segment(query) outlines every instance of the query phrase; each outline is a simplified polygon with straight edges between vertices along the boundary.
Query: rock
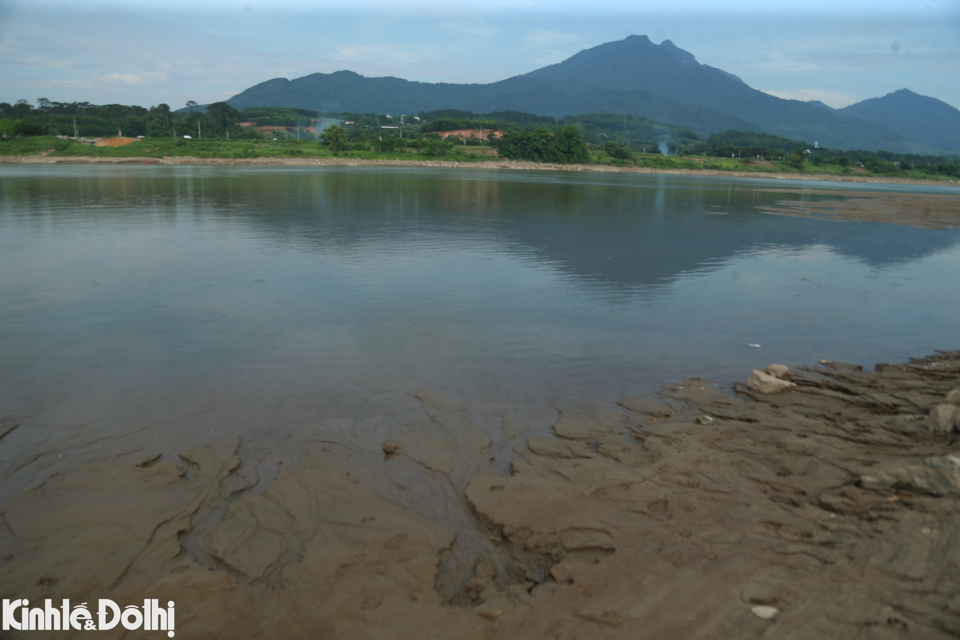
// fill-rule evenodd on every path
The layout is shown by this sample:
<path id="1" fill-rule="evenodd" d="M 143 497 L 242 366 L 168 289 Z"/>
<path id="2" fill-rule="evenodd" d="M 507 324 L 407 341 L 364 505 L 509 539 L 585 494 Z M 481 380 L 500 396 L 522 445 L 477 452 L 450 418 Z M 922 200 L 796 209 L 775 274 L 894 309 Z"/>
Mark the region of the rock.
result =
<path id="1" fill-rule="evenodd" d="M 751 608 L 751 612 L 758 617 L 765 620 L 773 620 L 776 616 L 778 612 L 777 608 L 770 606 L 755 606 Z"/>
<path id="2" fill-rule="evenodd" d="M 948 393 L 946 397 L 946 402 L 950 404 L 956 405 L 960 405 L 960 388 L 956 388 Z"/>
<path id="3" fill-rule="evenodd" d="M 603 406 L 579 400 L 568 400 L 560 410 L 560 418 L 553 428 L 555 434 L 560 438 L 586 440 L 593 440 L 608 434 L 617 434 L 622 432 L 621 415 L 617 412 Z"/>
<path id="4" fill-rule="evenodd" d="M 791 376 L 789 369 L 786 365 L 776 364 L 772 364 L 762 369 L 763 372 L 776 378 L 780 379 Z"/>
<path id="5" fill-rule="evenodd" d="M 661 402 L 643 396 L 635 395 L 628 395 L 617 401 L 619 405 L 631 411 L 657 417 L 668 417 L 676 413 L 671 407 Z"/>
<path id="6" fill-rule="evenodd" d="M 960 454 L 950 454 L 945 456 L 929 457 L 920 462 L 896 466 L 861 478 L 862 487 L 868 488 L 905 487 L 940 497 L 949 496 L 960 497 Z"/>
<path id="7" fill-rule="evenodd" d="M 960 420 L 960 410 L 955 404 L 940 404 L 935 406 L 931 410 L 926 422 L 927 428 L 931 431 L 939 433 L 950 433 L 957 427 Z"/>
<path id="8" fill-rule="evenodd" d="M 761 393 L 777 393 L 796 386 L 794 383 L 783 380 L 758 370 L 753 370 L 748 379 L 748 387 L 752 390 Z"/>

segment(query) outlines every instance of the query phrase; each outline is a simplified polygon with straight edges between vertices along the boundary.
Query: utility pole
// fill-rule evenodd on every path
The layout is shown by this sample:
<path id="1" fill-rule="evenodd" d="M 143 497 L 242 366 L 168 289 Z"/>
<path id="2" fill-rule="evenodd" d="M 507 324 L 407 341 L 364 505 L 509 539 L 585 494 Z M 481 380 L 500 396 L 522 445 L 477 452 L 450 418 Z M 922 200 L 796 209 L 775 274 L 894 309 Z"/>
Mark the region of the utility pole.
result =
<path id="1" fill-rule="evenodd" d="M 198 118 L 197 122 L 198 130 L 198 138 L 201 139 L 202 139 L 201 130 L 200 120 Z"/>

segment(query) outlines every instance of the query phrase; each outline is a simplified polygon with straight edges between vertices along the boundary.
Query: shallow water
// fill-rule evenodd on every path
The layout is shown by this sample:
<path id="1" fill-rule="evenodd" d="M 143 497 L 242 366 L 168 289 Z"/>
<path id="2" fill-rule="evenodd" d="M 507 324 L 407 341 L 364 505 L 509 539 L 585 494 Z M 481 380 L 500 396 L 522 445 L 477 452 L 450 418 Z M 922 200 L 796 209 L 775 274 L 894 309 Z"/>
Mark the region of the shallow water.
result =
<path id="1" fill-rule="evenodd" d="M 570 396 L 605 402 L 697 375 L 726 385 L 771 362 L 798 365 L 828 358 L 871 365 L 958 347 L 960 232 L 770 216 L 757 208 L 786 198 L 833 199 L 834 195 L 785 195 L 779 189 L 894 190 L 884 186 L 700 177 L 401 168 L 312 168 L 101 166 L 0 166 L 0 417 L 22 425 L 4 439 L 0 481 L 20 477 L 25 484 L 61 466 L 151 446 L 171 451 L 234 432 L 274 449 L 304 436 L 371 451 L 396 432 L 415 427 L 418 403 L 405 392 L 425 386 L 467 403 L 475 420 L 497 441 L 551 424 L 557 402 Z M 896 191 L 956 193 L 960 190 L 897 186 Z"/>

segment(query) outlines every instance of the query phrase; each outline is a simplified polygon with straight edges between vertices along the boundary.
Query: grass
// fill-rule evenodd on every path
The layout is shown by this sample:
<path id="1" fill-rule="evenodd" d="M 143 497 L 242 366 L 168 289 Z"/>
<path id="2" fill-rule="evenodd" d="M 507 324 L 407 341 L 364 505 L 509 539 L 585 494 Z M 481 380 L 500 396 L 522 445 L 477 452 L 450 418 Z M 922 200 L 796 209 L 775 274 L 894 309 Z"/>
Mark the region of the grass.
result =
<path id="1" fill-rule="evenodd" d="M 245 140 L 146 138 L 122 147 L 98 147 L 53 136 L 37 136 L 0 139 L 0 156 L 36 155 L 44 154 L 56 157 L 84 156 L 125 158 L 130 157 L 159 158 L 170 156 L 202 158 L 340 158 L 396 160 L 445 160 L 467 163 L 494 160 L 496 156 L 472 154 L 457 146 L 441 155 L 431 155 L 409 151 L 347 150 L 335 154 L 318 142 L 289 140 Z M 953 182 L 952 177 L 915 169 L 907 174 L 885 174 L 859 173 L 838 165 L 825 164 L 817 166 L 808 163 L 799 169 L 781 161 L 768 161 L 762 164 L 728 158 L 665 156 L 654 154 L 638 154 L 628 160 L 612 158 L 601 151 L 591 158 L 595 164 L 662 169 L 710 170 L 763 173 L 794 173 L 816 175 L 842 175 L 872 177 L 905 177 L 942 182 Z"/>
<path id="2" fill-rule="evenodd" d="M 393 151 L 348 150 L 335 154 L 317 141 L 291 141 L 247 140 L 146 138 L 121 147 L 99 147 L 51 136 L 0 139 L 0 156 L 47 154 L 54 157 L 67 157 L 76 156 L 125 158 L 130 157 L 159 158 L 167 156 L 175 156 L 201 158 L 318 158 L 344 157 L 348 158 L 404 160 L 419 159 L 441 159 L 469 162 L 482 161 L 485 157 L 464 153 L 456 147 L 442 155 L 431 155 L 424 153 Z"/>

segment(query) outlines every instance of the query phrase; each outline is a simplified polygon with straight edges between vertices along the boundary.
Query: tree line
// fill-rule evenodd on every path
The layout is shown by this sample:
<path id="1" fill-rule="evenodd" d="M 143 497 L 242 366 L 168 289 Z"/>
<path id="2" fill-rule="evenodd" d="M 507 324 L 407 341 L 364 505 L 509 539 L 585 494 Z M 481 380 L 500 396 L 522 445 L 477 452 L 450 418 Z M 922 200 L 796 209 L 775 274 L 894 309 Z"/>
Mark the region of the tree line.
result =
<path id="1" fill-rule="evenodd" d="M 187 112 L 175 112 L 165 103 L 149 108 L 139 106 L 114 104 L 97 105 L 86 102 L 61 103 L 39 98 L 35 107 L 22 98 L 14 104 L 0 103 L 0 134 L 6 137 L 48 135 L 91 137 L 104 137 L 122 135 L 126 137 L 157 137 L 191 135 L 214 137 L 250 137 L 245 133 L 235 129 L 242 114 L 225 102 L 210 104 L 205 110 L 197 109 L 196 101 L 187 102 Z"/>

